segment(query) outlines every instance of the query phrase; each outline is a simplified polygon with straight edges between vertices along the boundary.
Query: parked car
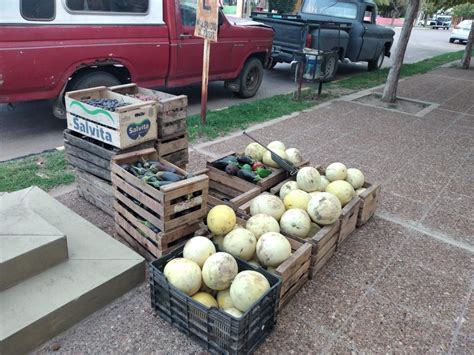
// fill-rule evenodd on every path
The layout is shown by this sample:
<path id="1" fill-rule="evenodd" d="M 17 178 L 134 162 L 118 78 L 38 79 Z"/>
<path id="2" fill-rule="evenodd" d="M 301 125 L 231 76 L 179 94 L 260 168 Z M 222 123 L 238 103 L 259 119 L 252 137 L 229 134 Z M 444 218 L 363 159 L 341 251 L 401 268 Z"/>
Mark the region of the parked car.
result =
<path id="1" fill-rule="evenodd" d="M 274 42 L 272 53 L 272 65 L 279 62 L 293 62 L 295 50 L 301 50 L 305 48 L 318 49 L 325 51 L 331 51 L 335 54 L 328 58 L 325 67 L 325 77 L 328 81 L 336 75 L 339 60 L 348 59 L 353 62 L 362 61 L 367 61 L 369 71 L 376 70 L 381 67 L 385 56 L 389 56 L 395 32 L 391 29 L 376 24 L 377 8 L 376 4 L 369 0 L 346 0 L 342 1 L 326 0 L 303 0 L 302 7 L 296 16 L 274 14 L 270 13 L 253 13 L 252 18 L 257 21 L 273 27 L 275 31 Z M 322 26 L 319 38 L 318 37 L 318 26 Z M 323 28 L 333 26 L 334 24 L 338 28 Z"/>
<path id="2" fill-rule="evenodd" d="M 457 25 L 453 28 L 449 41 L 450 43 L 454 43 L 456 40 L 460 43 L 467 42 L 468 38 L 471 28 L 473 20 L 465 20 L 463 21 L 462 21 Z"/>
<path id="3" fill-rule="evenodd" d="M 177 87 L 201 82 L 202 71 L 203 39 L 194 36 L 197 0 L 6 0 L 0 13 L 0 95 L 0 103 L 13 103 L 23 101 L 57 98 L 54 113 L 60 117 L 64 117 L 63 102 L 63 92 L 103 85 L 110 86 L 132 82 L 144 87 Z M 219 17 L 219 41 L 211 45 L 209 81 L 223 80 L 228 88 L 245 98 L 254 96 L 259 88 L 263 77 L 263 65 L 271 52 L 273 32 L 268 26 L 248 21 L 241 23 L 230 21 L 220 12 Z"/>
<path id="4" fill-rule="evenodd" d="M 442 28 L 443 29 L 447 30 L 450 28 L 451 24 L 451 16 L 436 16 L 438 17 L 434 18 L 430 21 L 430 26 L 434 29 Z"/>

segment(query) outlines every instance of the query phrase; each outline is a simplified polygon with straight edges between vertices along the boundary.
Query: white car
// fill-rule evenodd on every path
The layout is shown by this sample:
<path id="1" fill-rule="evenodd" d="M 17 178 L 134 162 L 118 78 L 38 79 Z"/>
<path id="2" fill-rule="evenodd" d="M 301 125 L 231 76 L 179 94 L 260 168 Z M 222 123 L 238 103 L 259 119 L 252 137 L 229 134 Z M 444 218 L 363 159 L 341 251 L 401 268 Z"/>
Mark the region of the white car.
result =
<path id="1" fill-rule="evenodd" d="M 459 43 L 463 42 L 467 42 L 472 23 L 473 20 L 464 20 L 457 25 L 453 28 L 452 33 L 449 40 L 450 43 L 454 43 L 458 39 Z"/>

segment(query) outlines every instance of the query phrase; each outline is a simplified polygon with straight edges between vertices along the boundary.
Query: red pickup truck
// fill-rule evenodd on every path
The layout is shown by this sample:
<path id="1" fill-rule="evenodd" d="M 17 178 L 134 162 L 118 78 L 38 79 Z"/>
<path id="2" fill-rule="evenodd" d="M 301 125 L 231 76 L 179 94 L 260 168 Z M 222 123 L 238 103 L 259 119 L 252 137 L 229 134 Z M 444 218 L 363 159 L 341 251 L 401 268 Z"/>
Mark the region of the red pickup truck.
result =
<path id="1" fill-rule="evenodd" d="M 108 86 L 132 82 L 144 87 L 177 87 L 200 82 L 202 73 L 203 40 L 194 36 L 197 0 L 7 0 L 0 13 L 0 103 L 12 103 L 32 100 L 57 98 L 54 112 L 57 117 L 63 116 L 63 94 L 67 91 L 102 85 Z M 229 18 L 220 12 L 218 42 L 211 45 L 210 81 L 223 80 L 228 88 L 245 98 L 255 95 L 262 81 L 264 64 L 272 48 L 273 29 L 255 22 Z"/>

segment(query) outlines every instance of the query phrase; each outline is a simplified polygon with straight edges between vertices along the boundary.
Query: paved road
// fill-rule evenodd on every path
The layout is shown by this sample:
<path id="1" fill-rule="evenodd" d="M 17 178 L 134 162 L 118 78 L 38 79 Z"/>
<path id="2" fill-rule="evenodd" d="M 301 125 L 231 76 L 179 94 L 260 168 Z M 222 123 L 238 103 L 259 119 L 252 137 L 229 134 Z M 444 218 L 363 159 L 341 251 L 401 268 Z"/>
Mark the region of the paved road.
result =
<path id="1" fill-rule="evenodd" d="M 11 159 L 42 151 L 62 145 L 62 132 L 66 125 L 65 121 L 55 119 L 51 113 L 51 103 L 47 101 L 38 101 L 15 105 L 15 111 L 9 111 L 6 105 L 0 104 L 0 161 Z M 425 29 L 415 29 L 413 33 L 406 53 L 405 62 L 415 62 L 438 54 L 463 49 L 461 45 L 448 43 L 449 31 Z M 291 92 L 294 88 L 289 65 L 278 64 L 272 71 L 266 71 L 263 84 L 254 100 L 277 94 Z M 222 83 L 210 83 L 209 94 L 209 109 L 221 108 L 240 103 L 247 102 L 236 97 L 230 92 L 224 89 Z M 188 95 L 190 104 L 189 113 L 194 114 L 199 112 L 200 89 L 198 85 L 174 90 L 172 92 Z M 360 72 L 366 72 L 366 64 L 341 64 L 338 75 L 340 77 Z M 384 66 L 389 66 L 389 60 L 385 60 Z"/>

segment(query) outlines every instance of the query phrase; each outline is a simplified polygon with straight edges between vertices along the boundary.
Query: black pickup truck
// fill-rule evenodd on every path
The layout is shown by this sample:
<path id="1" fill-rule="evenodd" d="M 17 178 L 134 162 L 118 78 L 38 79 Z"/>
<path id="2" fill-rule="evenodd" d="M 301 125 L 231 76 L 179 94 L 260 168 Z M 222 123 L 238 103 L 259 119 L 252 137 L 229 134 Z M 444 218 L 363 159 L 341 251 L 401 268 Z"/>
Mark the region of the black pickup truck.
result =
<path id="1" fill-rule="evenodd" d="M 389 58 L 395 32 L 391 29 L 376 24 L 377 9 L 376 4 L 369 0 L 303 0 L 301 8 L 297 15 L 283 15 L 265 12 L 252 12 L 252 19 L 270 26 L 275 30 L 272 54 L 268 67 L 272 67 L 279 62 L 290 63 L 296 59 L 297 53 L 302 53 L 305 47 L 333 53 L 327 57 L 324 69 L 325 80 L 329 80 L 335 76 L 339 61 L 348 58 L 351 62 L 368 61 L 368 71 L 376 70 L 380 68 L 386 55 Z"/>

